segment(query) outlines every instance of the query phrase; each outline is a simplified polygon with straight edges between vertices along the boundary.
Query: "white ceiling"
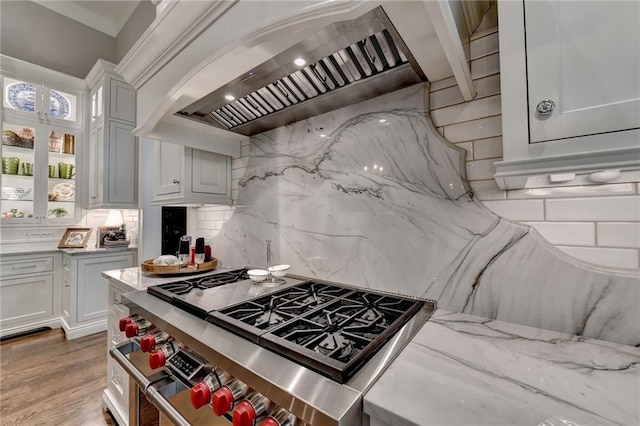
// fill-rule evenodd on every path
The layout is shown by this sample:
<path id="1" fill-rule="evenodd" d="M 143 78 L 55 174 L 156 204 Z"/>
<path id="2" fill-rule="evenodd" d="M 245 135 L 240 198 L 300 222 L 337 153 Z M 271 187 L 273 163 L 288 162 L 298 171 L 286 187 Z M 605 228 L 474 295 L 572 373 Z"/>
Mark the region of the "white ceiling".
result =
<path id="1" fill-rule="evenodd" d="M 127 1 L 116 0 L 33 0 L 35 3 L 61 14 L 67 17 L 111 36 L 115 38 L 135 9 L 139 5 L 139 0 L 125 0 Z"/>

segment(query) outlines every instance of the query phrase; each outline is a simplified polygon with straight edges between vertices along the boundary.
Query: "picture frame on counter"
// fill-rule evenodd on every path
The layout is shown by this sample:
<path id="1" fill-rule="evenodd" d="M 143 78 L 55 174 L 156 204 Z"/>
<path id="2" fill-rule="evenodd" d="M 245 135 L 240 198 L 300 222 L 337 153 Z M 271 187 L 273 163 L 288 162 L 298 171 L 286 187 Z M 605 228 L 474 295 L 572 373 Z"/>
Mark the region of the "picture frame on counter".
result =
<path id="1" fill-rule="evenodd" d="M 96 247 L 99 248 L 104 248 L 106 247 L 104 243 L 105 239 L 105 237 L 111 233 L 112 232 L 118 233 L 121 227 L 117 226 L 100 226 L 97 230 Z"/>
<path id="2" fill-rule="evenodd" d="M 67 228 L 57 247 L 60 248 L 85 248 L 90 237 L 92 228 Z"/>

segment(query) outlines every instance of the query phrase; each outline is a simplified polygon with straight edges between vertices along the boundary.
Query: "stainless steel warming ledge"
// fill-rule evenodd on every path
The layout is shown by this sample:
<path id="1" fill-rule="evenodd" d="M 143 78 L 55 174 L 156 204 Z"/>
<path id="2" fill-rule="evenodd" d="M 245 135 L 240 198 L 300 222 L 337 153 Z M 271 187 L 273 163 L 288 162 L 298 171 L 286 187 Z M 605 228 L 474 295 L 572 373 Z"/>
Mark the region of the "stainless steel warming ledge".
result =
<path id="1" fill-rule="evenodd" d="M 363 395 L 406 344 L 428 319 L 435 307 L 429 303 L 404 325 L 346 384 L 341 384 L 208 322 L 198 318 L 144 291 L 124 294 L 124 301 L 131 313 L 140 315 L 188 346 L 192 350 L 213 364 L 233 373 L 236 378 L 257 388 L 268 398 L 307 423 L 314 425 L 361 425 L 363 420 L 362 405 Z M 112 356 L 121 364 L 128 360 L 118 348 L 112 350 Z M 157 407 L 172 418 L 178 413 L 168 404 L 166 413 L 163 408 L 164 401 Z M 142 389 L 149 383 L 138 383 L 142 375 L 130 374 Z"/>

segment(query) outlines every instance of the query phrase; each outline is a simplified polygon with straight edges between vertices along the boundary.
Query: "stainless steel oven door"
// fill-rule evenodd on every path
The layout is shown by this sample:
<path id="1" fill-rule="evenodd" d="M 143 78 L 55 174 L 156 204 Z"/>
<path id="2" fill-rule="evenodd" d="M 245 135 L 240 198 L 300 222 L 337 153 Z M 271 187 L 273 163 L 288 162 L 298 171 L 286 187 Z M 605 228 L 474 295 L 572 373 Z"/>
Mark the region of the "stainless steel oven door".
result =
<path id="1" fill-rule="evenodd" d="M 144 422 L 141 418 L 140 407 L 140 398 L 144 397 L 159 410 L 159 422 L 161 426 L 193 426 L 202 425 L 225 426 L 232 424 L 229 418 L 216 416 L 208 405 L 197 410 L 190 403 L 190 389 L 162 370 L 151 370 L 147 364 L 146 354 L 140 352 L 138 344 L 132 341 L 128 341 L 110 349 L 110 355 L 126 372 L 136 385 L 136 400 L 130 408 L 136 411 L 135 416 L 139 425 L 144 426 Z"/>

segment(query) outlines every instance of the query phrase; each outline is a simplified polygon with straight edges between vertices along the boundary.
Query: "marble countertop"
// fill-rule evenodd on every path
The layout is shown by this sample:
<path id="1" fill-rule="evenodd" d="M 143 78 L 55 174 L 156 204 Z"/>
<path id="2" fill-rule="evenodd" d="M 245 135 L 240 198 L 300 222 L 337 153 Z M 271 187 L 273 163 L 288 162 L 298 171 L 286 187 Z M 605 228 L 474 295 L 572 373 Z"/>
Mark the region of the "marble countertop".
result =
<path id="1" fill-rule="evenodd" d="M 103 271 L 102 275 L 104 278 L 116 280 L 134 290 L 143 290 L 152 285 L 156 285 L 174 281 L 196 277 L 201 277 L 215 273 L 220 272 L 221 269 L 229 269 L 227 268 L 219 268 L 201 274 L 179 275 L 162 276 L 158 275 L 146 274 L 142 272 L 140 267 L 133 267 L 124 269 L 107 271 Z"/>
<path id="2" fill-rule="evenodd" d="M 15 244 L 4 246 L 0 246 L 0 254 L 10 255 L 33 254 L 38 254 L 54 252 L 61 252 L 73 255 L 92 254 L 98 252 L 105 252 L 128 251 L 137 250 L 137 246 L 131 246 L 123 248 L 112 248 L 108 249 L 104 248 L 96 248 L 95 246 L 82 248 L 65 248 L 61 249 L 57 247 L 58 242 L 48 245 L 36 244 L 36 245 L 27 243 L 21 244 Z"/>
<path id="3" fill-rule="evenodd" d="M 133 251 L 137 250 L 137 246 L 131 246 L 127 247 L 107 248 L 85 247 L 87 248 L 64 248 L 59 250 L 65 253 L 72 255 L 78 255 L 100 253 L 108 253 L 126 251 Z"/>
<path id="4" fill-rule="evenodd" d="M 414 425 L 640 425 L 640 348 L 591 339 L 441 310 L 437 310 L 431 318 L 365 396 L 364 411 L 386 424 L 395 426 Z"/>

